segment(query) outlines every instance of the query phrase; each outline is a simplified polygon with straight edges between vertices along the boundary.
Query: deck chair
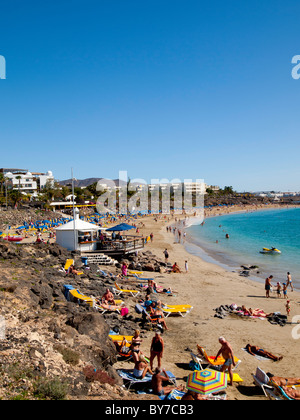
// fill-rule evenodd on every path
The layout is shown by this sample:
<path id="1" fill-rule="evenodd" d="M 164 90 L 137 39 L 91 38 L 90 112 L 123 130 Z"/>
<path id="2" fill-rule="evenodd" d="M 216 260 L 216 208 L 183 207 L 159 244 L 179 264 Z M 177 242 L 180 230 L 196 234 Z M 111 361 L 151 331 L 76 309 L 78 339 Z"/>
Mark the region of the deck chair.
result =
<path id="1" fill-rule="evenodd" d="M 133 370 L 117 369 L 117 372 L 124 382 L 124 386 L 128 389 L 137 384 L 144 384 L 149 387 L 151 384 L 152 379 L 152 375 L 148 373 L 143 379 L 137 378 L 133 375 Z M 176 386 L 176 379 L 175 375 L 168 371 L 167 372 L 171 382 Z"/>
<path id="2" fill-rule="evenodd" d="M 81 304 L 86 304 L 92 307 L 94 307 L 94 300 L 93 298 L 82 294 L 79 290 L 75 289 L 71 290 L 69 290 L 69 295 L 71 295 L 70 299 L 74 302 Z"/>
<path id="3" fill-rule="evenodd" d="M 136 296 L 141 292 L 136 290 L 132 290 L 122 289 L 115 281 L 115 287 L 113 289 L 113 293 L 114 293 L 118 296 L 126 294 L 129 294 L 134 297 L 135 296 Z"/>
<path id="4" fill-rule="evenodd" d="M 149 313 L 143 307 L 142 316 L 143 314 L 144 323 L 148 325 L 149 326 L 151 330 L 159 329 L 162 333 L 163 331 L 163 326 L 159 323 L 160 319 L 161 318 L 157 318 L 151 317 Z"/>
<path id="5" fill-rule="evenodd" d="M 143 275 L 143 272 L 141 271 L 128 270 L 128 272 L 127 270 L 128 274 L 136 276 L 141 275 Z"/>
<path id="6" fill-rule="evenodd" d="M 94 306 L 92 306 L 98 310 L 103 314 L 107 312 L 116 312 L 120 314 L 120 310 L 118 309 L 116 309 L 104 308 L 101 304 L 97 303 L 95 298 L 93 297 L 92 297 L 94 301 Z M 115 305 L 118 306 L 122 306 L 126 304 L 121 300 L 115 300 Z"/>
<path id="7" fill-rule="evenodd" d="M 68 271 L 71 266 L 74 265 L 74 260 L 72 259 L 67 259 L 67 260 L 65 264 L 64 269 L 67 274 L 69 274 Z M 84 274 L 83 272 L 79 272 L 78 275 L 80 275 Z"/>
<path id="8" fill-rule="evenodd" d="M 66 264 L 65 262 L 64 270 L 67 272 L 70 267 L 70 266 L 74 264 L 74 260 L 72 259 L 67 259 Z"/>
<path id="9" fill-rule="evenodd" d="M 264 394 L 267 398 L 272 399 L 272 397 L 277 400 L 277 397 L 274 391 L 274 386 L 270 385 L 270 379 L 268 375 L 261 369 L 258 366 L 255 374 L 252 374 L 255 385 L 256 385 L 261 388 Z"/>
<path id="10" fill-rule="evenodd" d="M 194 370 L 203 370 L 204 368 L 202 365 L 202 361 L 197 355 L 192 352 L 191 353 L 192 360 L 194 363 Z M 237 373 L 233 373 L 233 382 L 243 382 L 243 380 Z M 227 377 L 229 381 L 230 379 L 229 374 L 227 374 Z M 215 367 L 211 367 L 215 369 L 217 368 Z M 218 399 L 220 399 L 219 397 Z"/>
<path id="11" fill-rule="evenodd" d="M 171 306 L 165 305 L 162 307 L 162 311 L 163 311 L 166 318 L 172 314 L 179 315 L 183 317 L 184 317 L 189 313 L 190 313 L 193 308 L 192 306 L 188 305 L 175 305 Z"/>
<path id="12" fill-rule="evenodd" d="M 128 349 L 131 345 L 132 340 L 133 336 L 112 335 L 111 335 L 109 335 L 109 336 L 115 344 L 116 342 L 120 345 L 122 342 L 124 338 L 125 340 L 125 344 Z M 123 353 L 120 349 L 119 352 L 116 348 L 118 354 L 116 355 L 127 360 L 129 360 L 132 358 L 132 354 L 130 353 Z"/>
<path id="13" fill-rule="evenodd" d="M 202 363 L 206 363 L 210 366 L 208 367 L 218 367 L 223 366 L 224 362 L 225 364 L 225 359 L 221 356 L 220 355 L 215 363 L 215 357 L 211 356 L 208 356 L 204 348 L 198 345 L 197 344 L 198 353 L 199 351 L 198 357 L 200 356 L 201 360 L 202 358 Z M 236 363 L 235 367 L 233 367 L 232 371 L 236 370 L 239 365 L 241 362 L 241 360 L 235 357 L 234 359 L 235 365 Z"/>

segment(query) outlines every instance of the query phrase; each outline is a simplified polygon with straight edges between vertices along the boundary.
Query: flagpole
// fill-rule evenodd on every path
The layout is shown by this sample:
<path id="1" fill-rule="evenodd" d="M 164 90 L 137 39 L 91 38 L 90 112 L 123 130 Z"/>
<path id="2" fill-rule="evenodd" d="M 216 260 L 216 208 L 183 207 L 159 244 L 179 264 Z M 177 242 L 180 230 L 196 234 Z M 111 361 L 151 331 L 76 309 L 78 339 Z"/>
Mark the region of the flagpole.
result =
<path id="1" fill-rule="evenodd" d="M 74 238 L 74 251 L 78 250 L 77 249 L 76 236 L 76 230 L 75 213 L 74 196 L 74 183 L 73 168 L 71 169 L 72 185 L 72 192 L 73 210 L 73 220 Z"/>

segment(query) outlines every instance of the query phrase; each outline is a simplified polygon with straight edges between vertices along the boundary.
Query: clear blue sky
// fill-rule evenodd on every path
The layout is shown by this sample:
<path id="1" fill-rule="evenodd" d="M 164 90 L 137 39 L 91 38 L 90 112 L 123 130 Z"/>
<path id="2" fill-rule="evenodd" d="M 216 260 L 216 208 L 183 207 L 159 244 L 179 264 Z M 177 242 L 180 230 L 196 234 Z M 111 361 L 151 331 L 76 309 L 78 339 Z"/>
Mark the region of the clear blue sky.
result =
<path id="1" fill-rule="evenodd" d="M 69 178 L 72 166 L 76 178 L 98 177 L 117 178 L 120 170 L 127 170 L 131 178 L 142 178 L 149 182 L 152 178 L 204 179 L 208 184 L 231 185 L 238 190 L 300 190 L 300 120 L 299 116 L 300 82 L 291 77 L 292 57 L 300 53 L 300 0 L 206 0 L 72 0 L 34 1 L 12 0 L 1 4 L 0 17 L 0 55 L 6 56 L 7 80 L 0 80 L 0 126 L 1 152 L 0 167 L 24 167 L 34 171 L 52 170 L 58 180 Z"/>

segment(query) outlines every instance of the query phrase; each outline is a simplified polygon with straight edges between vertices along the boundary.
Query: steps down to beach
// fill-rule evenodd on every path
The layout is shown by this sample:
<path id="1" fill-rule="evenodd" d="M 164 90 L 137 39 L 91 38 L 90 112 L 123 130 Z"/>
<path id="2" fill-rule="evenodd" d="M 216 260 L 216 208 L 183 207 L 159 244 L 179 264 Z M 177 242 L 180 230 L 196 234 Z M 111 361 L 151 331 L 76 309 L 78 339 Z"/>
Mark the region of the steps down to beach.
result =
<path id="1" fill-rule="evenodd" d="M 82 258 L 86 258 L 88 263 L 92 264 L 105 265 L 115 265 L 118 261 L 102 253 L 94 252 L 82 252 L 81 255 Z"/>

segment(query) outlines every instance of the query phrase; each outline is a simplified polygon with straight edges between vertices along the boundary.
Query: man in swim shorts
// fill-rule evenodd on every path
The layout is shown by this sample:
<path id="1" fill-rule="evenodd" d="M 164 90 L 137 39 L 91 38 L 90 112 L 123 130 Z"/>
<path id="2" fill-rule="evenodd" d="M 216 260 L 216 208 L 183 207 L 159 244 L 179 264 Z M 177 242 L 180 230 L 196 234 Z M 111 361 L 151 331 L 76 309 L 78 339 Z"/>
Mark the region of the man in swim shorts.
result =
<path id="1" fill-rule="evenodd" d="M 221 372 L 225 372 L 227 369 L 229 374 L 230 380 L 230 385 L 233 385 L 233 379 L 232 366 L 235 366 L 234 356 L 232 348 L 230 344 L 226 341 L 224 337 L 220 337 L 219 340 L 220 345 L 221 343 L 221 347 L 216 357 L 215 358 L 215 362 L 222 353 L 222 357 L 226 360 L 222 367 Z"/>

